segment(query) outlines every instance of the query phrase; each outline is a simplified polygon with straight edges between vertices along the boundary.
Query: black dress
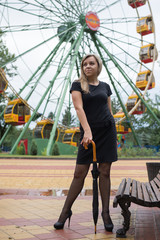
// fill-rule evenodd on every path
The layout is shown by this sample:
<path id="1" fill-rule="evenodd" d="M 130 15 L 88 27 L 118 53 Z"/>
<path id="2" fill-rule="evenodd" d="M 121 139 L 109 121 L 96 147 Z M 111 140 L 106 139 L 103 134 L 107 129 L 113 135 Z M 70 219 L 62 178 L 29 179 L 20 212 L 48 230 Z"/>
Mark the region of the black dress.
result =
<path id="1" fill-rule="evenodd" d="M 73 91 L 80 91 L 82 95 L 83 107 L 84 110 L 93 135 L 93 140 L 96 145 L 97 161 L 98 163 L 111 162 L 117 161 L 117 137 L 115 123 L 114 119 L 109 110 L 107 102 L 108 97 L 112 94 L 110 87 L 106 82 L 99 81 L 99 86 L 89 85 L 89 93 L 84 93 L 82 89 L 79 81 L 74 81 L 71 86 L 70 93 Z M 79 146 L 77 158 L 77 164 L 87 164 L 93 162 L 93 157 L 92 144 L 89 143 L 87 151 L 81 143 Z M 80 124 L 80 130 L 81 132 L 80 143 L 83 138 L 84 131 Z"/>

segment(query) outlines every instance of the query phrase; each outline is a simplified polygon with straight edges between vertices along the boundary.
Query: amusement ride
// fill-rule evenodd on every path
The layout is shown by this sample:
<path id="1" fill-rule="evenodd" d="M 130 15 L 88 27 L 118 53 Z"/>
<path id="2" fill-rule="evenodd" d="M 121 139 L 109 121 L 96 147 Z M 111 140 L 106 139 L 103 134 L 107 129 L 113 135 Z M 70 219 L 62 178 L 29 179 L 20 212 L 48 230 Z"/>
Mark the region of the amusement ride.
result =
<path id="1" fill-rule="evenodd" d="M 47 147 L 46 151 L 48 156 L 52 153 L 53 143 L 61 138 L 61 142 L 73 145 L 78 147 L 80 131 L 78 127 L 66 128 L 62 123 L 62 114 L 67 107 L 73 112 L 69 91 L 72 82 L 80 76 L 80 64 L 84 55 L 88 53 L 97 53 L 101 58 L 103 62 L 103 70 L 100 76 L 100 80 L 105 81 L 109 83 L 113 92 L 113 96 L 117 98 L 120 103 L 121 108 L 114 116 L 116 124 L 117 133 L 127 134 L 126 133 L 132 132 L 136 142 L 139 146 L 139 141 L 136 135 L 130 120 L 130 115 L 143 114 L 146 110 L 160 125 L 160 121 L 152 111 L 145 100 L 145 96 L 147 92 L 155 88 L 154 66 L 158 56 L 156 45 L 155 28 L 153 16 L 149 0 L 77 0 L 39 0 L 41 1 L 33 0 L 30 1 L 18 0 L 11 1 L 3 0 L 0 3 L 1 25 L 0 29 L 4 33 L 7 40 L 7 46 L 15 55 L 14 59 L 0 66 L 0 94 L 6 95 L 11 92 L 14 96 L 11 100 L 7 98 L 6 107 L 2 113 L 0 113 L 8 127 L 0 141 L 0 145 L 2 145 L 12 126 L 16 126 L 23 125 L 23 129 L 19 136 L 15 141 L 10 152 L 12 155 L 32 122 L 35 123 L 33 131 L 34 138 L 48 139 Z M 6 68 L 12 68 L 12 62 L 17 66 L 16 75 L 12 77 L 7 76 Z M 53 119 L 45 117 L 52 111 L 53 113 Z M 128 127 L 123 125 L 123 121 L 127 121 Z"/>

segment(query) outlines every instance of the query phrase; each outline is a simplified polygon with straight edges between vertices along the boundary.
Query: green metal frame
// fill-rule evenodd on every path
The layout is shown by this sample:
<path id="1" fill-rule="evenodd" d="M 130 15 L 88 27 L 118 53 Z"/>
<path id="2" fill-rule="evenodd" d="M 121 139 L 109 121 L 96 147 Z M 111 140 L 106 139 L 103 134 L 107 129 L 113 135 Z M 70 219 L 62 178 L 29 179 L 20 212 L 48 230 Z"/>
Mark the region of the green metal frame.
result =
<path id="1" fill-rule="evenodd" d="M 82 37 L 83 37 L 84 28 L 84 26 L 81 30 L 80 34 L 79 34 L 77 43 L 75 47 L 75 51 L 74 56 L 72 59 L 71 63 L 70 64 L 70 70 L 68 76 L 66 78 L 66 82 L 62 97 L 58 108 L 54 124 L 52 130 L 50 134 L 50 137 L 47 148 L 47 154 L 48 156 L 52 154 L 51 153 L 54 141 L 54 138 L 57 126 L 59 118 L 62 108 L 64 100 L 67 90 L 69 83 L 71 79 L 72 71 L 73 73 L 74 66 L 76 62 L 76 59 L 78 55 L 79 47 L 80 46 Z"/>
<path id="2" fill-rule="evenodd" d="M 23 129 L 23 130 L 17 139 L 15 143 L 10 152 L 10 154 L 13 154 L 15 152 L 16 148 L 17 147 L 19 142 L 22 138 L 24 134 L 29 126 L 32 120 L 35 116 L 44 99 L 52 86 L 54 84 L 55 80 L 59 74 L 60 74 L 61 70 L 62 69 L 70 54 L 72 50 L 72 48 L 73 50 L 76 44 L 77 44 L 77 40 L 75 40 L 70 49 L 70 50 L 64 59 L 61 65 L 62 66 L 59 66 L 57 70 L 55 75 L 47 88 L 38 104 L 30 118 L 29 121 L 28 121 Z M 81 31 L 81 35 L 82 33 L 84 31 Z M 55 122 L 59 122 L 57 121 L 59 120 L 55 121 Z M 54 124 L 53 129 L 55 125 L 56 124 Z M 79 40 L 78 41 L 79 43 Z"/>
<path id="3" fill-rule="evenodd" d="M 126 74 L 122 68 L 115 59 L 105 46 L 103 44 L 100 40 L 95 34 L 94 37 L 95 39 L 102 49 L 104 49 L 104 50 L 112 61 L 117 68 L 125 79 L 126 79 L 127 83 L 130 85 L 133 90 L 141 100 L 147 109 L 148 111 L 151 115 L 158 123 L 159 125 L 160 123 L 160 121 L 154 113 L 149 106 L 145 101 L 141 95 L 140 96 L 139 92 L 135 86 L 131 83 L 131 78 L 130 80 L 128 76 L 126 76 Z"/>
<path id="4" fill-rule="evenodd" d="M 99 47 L 96 41 L 95 34 L 91 34 L 91 36 L 99 54 L 103 62 L 103 64 L 106 70 L 112 85 L 117 96 L 122 108 L 128 122 L 128 126 L 129 125 L 131 129 L 135 140 L 138 146 L 141 146 L 139 141 L 136 135 L 133 127 L 128 116 L 128 114 L 124 104 L 123 103 L 119 94 L 116 88 L 110 72 L 106 64 L 106 62 L 105 62 Z"/>

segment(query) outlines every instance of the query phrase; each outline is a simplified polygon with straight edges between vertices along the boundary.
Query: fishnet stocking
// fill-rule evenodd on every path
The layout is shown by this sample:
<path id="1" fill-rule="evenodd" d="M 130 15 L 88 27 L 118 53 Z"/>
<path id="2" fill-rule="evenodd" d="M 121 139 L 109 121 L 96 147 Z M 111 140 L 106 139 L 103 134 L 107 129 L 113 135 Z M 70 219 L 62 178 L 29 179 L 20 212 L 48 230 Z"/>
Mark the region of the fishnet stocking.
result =
<path id="1" fill-rule="evenodd" d="M 99 178 L 99 187 L 101 196 L 102 204 L 102 214 L 103 220 L 106 224 L 110 223 L 109 209 L 110 193 L 110 173 L 111 163 L 103 163 L 99 164 L 99 169 L 100 173 Z"/>
<path id="2" fill-rule="evenodd" d="M 83 165 L 79 165 L 77 164 L 75 169 L 74 176 L 66 199 L 60 216 L 58 220 L 58 222 L 64 222 L 68 214 L 68 213 L 72 206 L 74 202 L 80 193 L 83 187 L 85 178 L 87 175 L 90 165 L 90 164 Z"/>

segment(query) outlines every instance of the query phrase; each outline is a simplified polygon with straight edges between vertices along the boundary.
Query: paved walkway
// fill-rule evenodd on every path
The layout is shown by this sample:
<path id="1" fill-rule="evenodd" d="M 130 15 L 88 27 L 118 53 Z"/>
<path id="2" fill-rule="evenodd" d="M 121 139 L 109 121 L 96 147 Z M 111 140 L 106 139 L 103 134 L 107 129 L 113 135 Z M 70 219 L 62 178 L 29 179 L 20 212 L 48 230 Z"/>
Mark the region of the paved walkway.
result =
<path id="1" fill-rule="evenodd" d="M 92 184 L 92 178 L 90 173 L 88 174 L 83 191 L 76 201 L 73 206 L 73 215 L 71 219 L 71 225 L 69 229 L 66 223 L 64 230 L 53 230 L 53 223 L 57 220 L 65 199 L 66 194 L 72 179 L 75 164 L 75 160 L 56 160 L 22 159 L 0 159 L 0 240 L 16 239 L 23 240 L 47 240 L 51 239 L 60 240 L 67 240 L 74 239 L 78 240 L 101 239 L 116 239 L 116 231 L 122 224 L 122 218 L 120 212 L 120 208 L 112 209 L 113 196 L 111 196 L 110 209 L 112 219 L 114 223 L 114 229 L 112 234 L 105 231 L 100 214 L 99 215 L 96 236 L 94 230 L 92 216 L 92 197 L 90 196 Z M 133 204 L 130 209 L 132 213 L 131 227 L 127 234 L 127 239 L 146 240 L 160 240 L 160 211 L 156 208 L 145 208 Z M 117 189 L 122 178 L 126 177 L 130 177 L 140 181 L 148 181 L 146 168 L 146 164 L 149 160 L 120 160 L 113 164 L 111 173 L 112 185 L 112 195 L 114 195 L 116 189 Z M 100 213 L 101 211 L 101 201 L 100 203 Z"/>

